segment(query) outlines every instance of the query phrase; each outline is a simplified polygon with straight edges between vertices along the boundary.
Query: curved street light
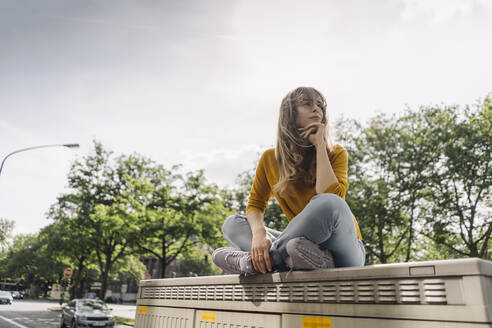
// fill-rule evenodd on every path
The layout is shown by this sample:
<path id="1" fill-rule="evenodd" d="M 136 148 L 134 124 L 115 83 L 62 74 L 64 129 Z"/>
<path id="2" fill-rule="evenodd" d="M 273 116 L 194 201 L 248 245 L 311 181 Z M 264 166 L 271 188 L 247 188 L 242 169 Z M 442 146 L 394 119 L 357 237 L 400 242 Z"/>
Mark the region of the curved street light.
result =
<path id="1" fill-rule="evenodd" d="M 72 144 L 59 144 L 45 145 L 30 147 L 18 150 L 8 154 L 8 155 L 4 157 L 0 166 L 0 174 L 1 174 L 5 160 L 10 156 L 16 153 L 17 153 L 33 149 L 51 147 L 60 147 L 77 148 L 81 145 L 74 143 Z"/>

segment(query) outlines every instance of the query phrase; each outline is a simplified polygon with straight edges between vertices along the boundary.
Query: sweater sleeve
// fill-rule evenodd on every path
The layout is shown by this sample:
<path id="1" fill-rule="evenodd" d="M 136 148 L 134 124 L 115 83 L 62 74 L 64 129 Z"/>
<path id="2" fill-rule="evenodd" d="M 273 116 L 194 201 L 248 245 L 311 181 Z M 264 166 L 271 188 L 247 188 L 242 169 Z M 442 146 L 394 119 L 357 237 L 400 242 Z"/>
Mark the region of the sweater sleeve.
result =
<path id="1" fill-rule="evenodd" d="M 331 193 L 335 194 L 344 199 L 348 188 L 348 154 L 345 148 L 338 146 L 340 148 L 335 153 L 332 160 L 330 160 L 333 170 L 338 181 L 334 183 L 327 188 L 324 193 Z"/>
<path id="2" fill-rule="evenodd" d="M 255 176 L 250 193 L 248 200 L 248 204 L 246 209 L 246 213 L 254 209 L 257 209 L 264 213 L 266 209 L 269 200 L 273 194 L 270 186 L 267 179 L 267 165 L 265 156 L 266 152 L 264 152 L 261 157 L 256 170 Z"/>

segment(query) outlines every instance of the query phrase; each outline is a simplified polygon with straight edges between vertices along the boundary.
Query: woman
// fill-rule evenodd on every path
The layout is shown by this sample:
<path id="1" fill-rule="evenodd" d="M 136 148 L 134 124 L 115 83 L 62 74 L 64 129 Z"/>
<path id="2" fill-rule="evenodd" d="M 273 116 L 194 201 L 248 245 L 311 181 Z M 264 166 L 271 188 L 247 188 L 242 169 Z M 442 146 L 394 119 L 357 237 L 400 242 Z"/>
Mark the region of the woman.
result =
<path id="1" fill-rule="evenodd" d="M 314 88 L 306 87 L 299 87 L 287 94 L 281 102 L 276 147 L 265 151 L 260 159 L 248 201 L 246 216 L 235 215 L 228 218 L 222 228 L 225 238 L 234 248 L 228 247 L 217 249 L 213 254 L 213 262 L 227 272 L 249 275 L 288 268 L 292 270 L 320 269 L 334 267 L 363 266 L 365 261 L 365 252 L 357 223 L 344 199 L 348 187 L 347 178 L 348 155 L 346 150 L 339 145 L 334 145 L 327 135 L 326 101 L 322 94 Z M 276 198 L 289 223 L 283 232 L 264 227 L 263 216 L 269 199 L 273 194 Z"/>

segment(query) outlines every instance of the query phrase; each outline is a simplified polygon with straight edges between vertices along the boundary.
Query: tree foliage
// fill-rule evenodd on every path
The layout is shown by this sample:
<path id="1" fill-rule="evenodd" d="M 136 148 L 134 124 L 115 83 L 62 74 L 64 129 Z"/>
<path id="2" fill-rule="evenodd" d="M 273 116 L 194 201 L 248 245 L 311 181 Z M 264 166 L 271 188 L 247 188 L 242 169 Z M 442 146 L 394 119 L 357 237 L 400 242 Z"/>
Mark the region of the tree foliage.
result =
<path id="1" fill-rule="evenodd" d="M 70 191 L 58 198 L 58 202 L 52 206 L 49 215 L 57 224 L 57 228 L 66 228 L 68 240 L 75 240 L 74 244 L 66 248 L 66 244 L 62 249 L 74 260 L 77 270 L 74 276 L 74 285 L 78 286 L 81 281 L 86 264 L 91 262 L 95 259 L 101 275 L 102 288 L 100 297 L 104 298 L 110 272 L 115 261 L 129 255 L 132 249 L 133 231 L 133 223 L 123 220 L 119 214 L 125 210 L 121 204 L 122 195 L 129 192 L 129 176 L 138 177 L 141 173 L 141 164 L 146 160 L 132 156 L 122 156 L 116 159 L 115 164 L 111 160 L 111 152 L 104 149 L 100 143 L 94 141 L 94 153 L 74 162 L 69 173 L 68 179 Z"/>
<path id="2" fill-rule="evenodd" d="M 381 263 L 406 261 L 429 257 L 429 252 L 441 258 L 460 256 L 490 258 L 492 224 L 490 220 L 491 210 L 491 148 L 492 140 L 490 99 L 486 98 L 476 106 L 461 108 L 457 106 L 423 107 L 416 111 L 407 110 L 401 115 L 379 115 L 373 118 L 364 127 L 356 121 L 343 120 L 338 123 L 338 138 L 349 150 L 349 178 L 350 186 L 347 196 L 347 200 L 359 222 L 368 252 L 368 263 L 377 262 Z"/>
<path id="3" fill-rule="evenodd" d="M 12 244 L 8 249 L 5 257 L 0 264 L 0 275 L 5 278 L 9 278 L 13 281 L 22 285 L 33 286 L 33 296 L 40 296 L 41 293 L 46 295 L 49 285 L 59 279 L 64 266 L 62 262 L 52 258 L 48 248 L 41 240 L 37 234 L 20 234 L 14 237 Z"/>
<path id="4" fill-rule="evenodd" d="M 128 214 L 138 223 L 139 229 L 138 237 L 135 242 L 139 250 L 144 254 L 150 255 L 160 260 L 161 266 L 158 274 L 163 278 L 166 272 L 166 267 L 180 255 L 199 245 L 208 245 L 215 246 L 221 242 L 220 226 L 224 217 L 231 213 L 221 203 L 219 190 L 215 185 L 207 183 L 203 171 L 191 172 L 185 175 L 173 174 L 159 167 L 159 174 L 160 178 L 155 181 L 137 182 L 137 191 L 132 196 L 127 198 L 133 211 Z"/>
<path id="5" fill-rule="evenodd" d="M 7 239 L 10 235 L 10 234 L 14 227 L 14 222 L 6 219 L 0 218 L 0 247 L 6 246 Z"/>
<path id="6" fill-rule="evenodd" d="M 217 244 L 220 236 L 218 220 L 228 214 L 218 194 L 218 189 L 215 185 L 207 183 L 203 171 L 191 172 L 184 175 L 177 174 L 179 167 L 174 167 L 169 170 L 151 160 L 137 154 L 123 155 L 113 158 L 112 153 L 95 141 L 93 153 L 75 162 L 69 174 L 69 192 L 59 197 L 57 203 L 52 206 L 49 215 L 55 223 L 49 228 L 53 231 L 66 229 L 62 240 L 52 241 L 52 247 L 70 259 L 75 268 L 74 277 L 74 291 L 77 296 L 85 286 L 84 279 L 87 266 L 97 264 L 102 286 L 100 297 L 104 297 L 114 264 L 124 262 L 131 254 L 150 255 L 161 259 L 161 276 L 164 276 L 166 266 L 184 252 L 198 244 Z M 63 234 L 62 230 L 56 234 Z"/>
<path id="7" fill-rule="evenodd" d="M 430 184 L 429 192 L 425 195 L 430 209 L 426 217 L 426 230 L 424 234 L 438 244 L 445 246 L 457 256 L 476 257 L 492 259 L 492 244 L 491 240 L 492 230 L 492 208 L 492 111 L 491 98 L 487 98 L 475 106 L 462 108 L 454 107 L 448 107 L 441 110 L 429 109 L 424 112 L 423 116 L 431 128 L 433 138 L 431 142 L 435 145 L 435 153 L 440 156 L 435 156 L 428 176 Z"/>

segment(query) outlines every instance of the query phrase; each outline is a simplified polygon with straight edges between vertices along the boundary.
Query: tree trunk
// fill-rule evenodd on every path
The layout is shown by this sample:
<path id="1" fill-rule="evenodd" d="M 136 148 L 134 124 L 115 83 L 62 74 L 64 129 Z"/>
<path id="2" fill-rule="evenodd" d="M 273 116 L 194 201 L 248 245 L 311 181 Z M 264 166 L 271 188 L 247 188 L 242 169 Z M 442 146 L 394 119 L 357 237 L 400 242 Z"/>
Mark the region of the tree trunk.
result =
<path id="1" fill-rule="evenodd" d="M 73 294 L 74 294 L 76 298 L 82 298 L 83 290 L 83 284 L 81 283 L 82 277 L 82 273 L 84 268 L 84 264 L 83 263 L 85 260 L 84 256 L 79 262 L 77 267 L 76 274 L 76 275 L 73 280 Z"/>
<path id="2" fill-rule="evenodd" d="M 106 257 L 107 260 L 106 261 L 104 270 L 105 271 L 101 270 L 101 282 L 100 299 L 104 301 L 105 296 L 108 285 L 108 283 L 109 273 L 112 265 L 111 260 Z"/>
<path id="3" fill-rule="evenodd" d="M 80 286 L 79 289 L 79 297 L 82 298 L 83 298 L 85 287 L 86 289 L 87 282 L 86 278 L 82 278 L 79 285 Z"/>
<path id="4" fill-rule="evenodd" d="M 104 297 L 107 289 L 107 274 L 108 273 L 105 272 L 101 273 L 101 288 L 99 294 L 99 298 L 104 301 Z"/>
<path id="5" fill-rule="evenodd" d="M 167 265 L 166 264 L 166 243 L 164 237 L 162 240 L 162 258 L 160 259 L 161 263 L 160 274 L 160 278 L 165 278 L 165 270 Z"/>
<path id="6" fill-rule="evenodd" d="M 384 248 L 383 231 L 384 227 L 382 223 L 378 220 L 378 228 L 377 232 L 378 240 L 379 252 L 379 256 L 378 256 L 381 263 L 386 263 L 386 257 L 384 253 Z"/>
<path id="7" fill-rule="evenodd" d="M 411 249 L 414 236 L 414 231 L 413 226 L 414 216 L 415 200 L 412 200 L 412 207 L 410 216 L 409 229 L 409 235 L 408 239 L 406 257 L 405 262 L 409 262 L 410 261 L 411 253 Z"/>
<path id="8" fill-rule="evenodd" d="M 479 254 L 478 247 L 477 249 L 477 244 L 472 242 L 470 246 L 470 257 L 480 257 Z"/>

